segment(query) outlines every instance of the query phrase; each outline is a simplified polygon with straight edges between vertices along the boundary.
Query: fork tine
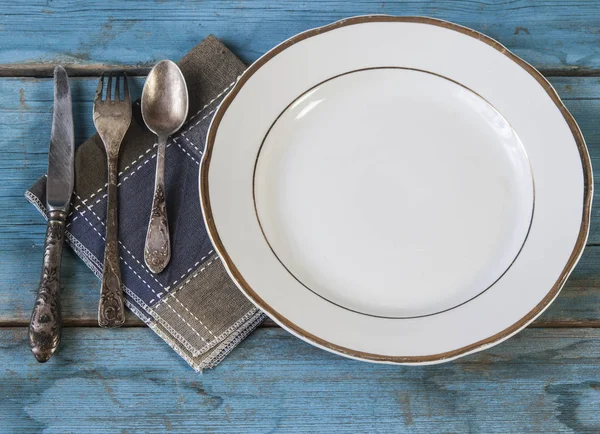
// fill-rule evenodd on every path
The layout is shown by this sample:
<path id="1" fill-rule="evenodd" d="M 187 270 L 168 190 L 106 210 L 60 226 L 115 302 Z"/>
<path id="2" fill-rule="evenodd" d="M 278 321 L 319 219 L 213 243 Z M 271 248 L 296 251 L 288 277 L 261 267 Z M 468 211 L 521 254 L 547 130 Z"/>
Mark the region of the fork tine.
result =
<path id="1" fill-rule="evenodd" d="M 112 81 L 112 73 L 109 73 L 108 78 L 106 96 L 106 100 L 110 102 L 111 101 L 112 101 L 111 95 Z"/>
<path id="2" fill-rule="evenodd" d="M 124 92 L 123 97 L 124 95 L 124 102 L 125 100 L 128 104 L 130 101 L 130 97 L 128 85 L 128 78 L 126 73 L 124 71 L 123 75 L 124 83 Z"/>
<path id="3" fill-rule="evenodd" d="M 120 94 L 120 83 L 121 79 L 120 75 L 116 75 L 115 78 L 115 100 L 119 102 L 121 101 Z"/>
<path id="4" fill-rule="evenodd" d="M 104 73 L 102 73 L 98 81 L 98 84 L 94 101 L 94 103 L 102 101 L 102 94 L 104 77 Z"/>

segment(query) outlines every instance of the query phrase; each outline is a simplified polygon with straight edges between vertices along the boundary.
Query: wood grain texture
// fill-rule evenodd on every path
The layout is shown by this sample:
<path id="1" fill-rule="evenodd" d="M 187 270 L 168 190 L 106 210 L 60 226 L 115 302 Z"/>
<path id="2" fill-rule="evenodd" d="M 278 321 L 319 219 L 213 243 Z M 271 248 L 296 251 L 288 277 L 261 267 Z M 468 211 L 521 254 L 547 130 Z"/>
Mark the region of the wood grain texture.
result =
<path id="1" fill-rule="evenodd" d="M 5 78 L 0 80 L 0 151 L 4 157 L 0 161 L 0 170 L 3 175 L 0 191 L 0 262 L 2 269 L 0 280 L 0 325 L 25 325 L 28 321 L 39 274 L 45 223 L 34 208 L 24 199 L 23 193 L 46 170 L 48 145 L 51 123 L 53 90 L 51 79 L 28 79 Z M 538 325 L 557 327 L 574 326 L 600 326 L 600 210 L 594 208 L 588 249 L 558 299 L 538 321 Z M 578 122 L 588 143 L 596 173 L 596 180 L 600 180 L 600 77 L 556 77 L 551 80 Z M 93 326 L 96 315 L 99 283 L 70 250 L 66 249 L 63 264 L 63 314 L 67 326 Z M 91 113 L 96 78 L 78 78 L 71 81 L 77 142 L 81 142 L 94 132 Z M 137 98 L 141 93 L 143 77 L 132 80 L 132 97 Z M 131 314 L 128 318 L 128 325 L 141 325 Z M 600 194 L 600 188 L 596 188 L 596 195 Z"/>
<path id="2" fill-rule="evenodd" d="M 600 329 L 558 330 L 527 330 L 516 337 L 487 351 L 447 364 L 422 367 L 405 367 L 369 364 L 341 358 L 313 347 L 293 337 L 281 329 L 258 329 L 215 370 L 199 375 L 190 373 L 189 367 L 148 329 L 134 328 L 107 331 L 75 328 L 65 330 L 61 349 L 47 365 L 40 365 L 26 356 L 26 330 L 0 329 L 0 418 L 3 432 L 87 433 L 156 432 L 375 432 L 508 432 L 598 432 L 600 400 Z"/>
<path id="3" fill-rule="evenodd" d="M 51 80 L 27 77 L 51 77 L 54 63 L 66 63 L 71 76 L 89 77 L 72 80 L 77 143 L 94 132 L 91 113 L 96 77 L 103 70 L 125 67 L 131 75 L 144 75 L 158 59 L 177 59 L 212 32 L 248 63 L 293 34 L 349 16 L 363 14 L 428 15 L 471 27 L 496 39 L 547 74 L 579 124 L 590 149 L 594 167 L 600 168 L 600 2 L 568 0 L 457 1 L 293 0 L 204 0 L 200 1 L 36 0 L 25 2 L 0 0 L 0 78 L 0 93 L 0 383 L 0 433 L 88 433 L 181 432 L 600 432 L 600 212 L 594 208 L 588 249 L 558 299 L 531 327 L 493 349 L 446 364 L 426 367 L 400 367 L 369 364 L 343 359 L 306 344 L 267 322 L 238 347 L 216 370 L 197 375 L 157 336 L 129 313 L 124 330 L 98 330 L 96 318 L 99 282 L 70 249 L 65 249 L 62 270 L 62 307 L 66 325 L 60 350 L 47 365 L 39 365 L 29 353 L 26 330 L 39 277 L 45 223 L 22 194 L 46 170 L 53 97 Z M 132 97 L 139 97 L 144 79 L 139 77 L 132 81 Z"/>
<path id="4" fill-rule="evenodd" d="M 593 1 L 551 1 L 521 0 L 498 2 L 462 0 L 450 1 L 418 0 L 414 1 L 340 0 L 273 1 L 269 0 L 138 1 L 92 0 L 83 3 L 76 0 L 41 0 L 24 2 L 1 0 L 0 5 L 0 32 L 3 48 L 0 52 L 0 74 L 13 76 L 26 75 L 51 76 L 51 64 L 58 62 L 81 66 L 70 70 L 91 76 L 108 65 L 131 65 L 136 72 L 143 72 L 156 61 L 165 58 L 177 59 L 210 33 L 215 34 L 247 62 L 251 62 L 275 45 L 297 33 L 350 16 L 367 14 L 422 15 L 444 19 L 479 30 L 500 41 L 521 57 L 550 74 L 597 74 L 600 66 L 600 3 Z"/>

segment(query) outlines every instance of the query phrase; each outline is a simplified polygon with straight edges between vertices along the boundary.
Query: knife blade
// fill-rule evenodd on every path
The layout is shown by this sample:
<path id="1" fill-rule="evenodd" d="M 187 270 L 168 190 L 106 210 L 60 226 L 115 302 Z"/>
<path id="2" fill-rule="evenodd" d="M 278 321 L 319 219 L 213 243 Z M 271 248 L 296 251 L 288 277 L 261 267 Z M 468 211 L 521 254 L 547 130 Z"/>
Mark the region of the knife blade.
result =
<path id="1" fill-rule="evenodd" d="M 48 165 L 46 196 L 48 223 L 45 240 L 42 272 L 36 300 L 29 325 L 29 342 L 32 352 L 38 361 L 42 363 L 50 359 L 60 344 L 62 319 L 60 309 L 60 268 L 66 220 L 68 214 L 74 183 L 74 136 L 71 94 L 67 72 L 59 64 L 54 71 L 54 107 Z"/>
<path id="2" fill-rule="evenodd" d="M 74 132 L 70 86 L 66 71 L 59 64 L 54 71 L 54 105 L 53 120 L 49 153 L 46 196 L 48 210 L 59 210 L 66 211 L 69 205 L 73 189 L 74 179 Z"/>

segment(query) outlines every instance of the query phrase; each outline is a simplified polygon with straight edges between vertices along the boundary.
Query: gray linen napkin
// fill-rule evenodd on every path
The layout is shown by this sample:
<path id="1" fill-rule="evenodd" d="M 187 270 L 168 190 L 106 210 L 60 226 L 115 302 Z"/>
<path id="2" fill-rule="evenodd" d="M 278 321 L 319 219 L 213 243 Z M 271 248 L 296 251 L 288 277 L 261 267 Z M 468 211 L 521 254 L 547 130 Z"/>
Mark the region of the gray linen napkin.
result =
<path id="1" fill-rule="evenodd" d="M 128 307 L 161 337 L 196 370 L 214 367 L 265 318 L 264 314 L 248 301 L 229 278 L 207 235 L 199 203 L 198 172 L 209 124 L 219 103 L 245 68 L 244 64 L 211 34 L 178 62 L 186 79 L 190 98 L 189 117 L 182 129 L 168 141 L 166 157 L 165 184 L 172 245 L 172 258 L 166 270 L 154 276 L 143 263 L 143 251 L 146 229 L 151 207 L 156 153 L 156 138 L 145 126 L 141 117 L 139 101 L 133 104 L 133 116 L 131 126 L 121 146 L 119 166 L 119 234 L 123 287 Z M 75 164 L 75 184 L 66 237 L 68 243 L 94 273 L 100 278 L 102 273 L 106 208 L 106 159 L 103 143 L 95 134 L 77 149 Z M 42 176 L 24 195 L 45 216 L 46 177 Z"/>

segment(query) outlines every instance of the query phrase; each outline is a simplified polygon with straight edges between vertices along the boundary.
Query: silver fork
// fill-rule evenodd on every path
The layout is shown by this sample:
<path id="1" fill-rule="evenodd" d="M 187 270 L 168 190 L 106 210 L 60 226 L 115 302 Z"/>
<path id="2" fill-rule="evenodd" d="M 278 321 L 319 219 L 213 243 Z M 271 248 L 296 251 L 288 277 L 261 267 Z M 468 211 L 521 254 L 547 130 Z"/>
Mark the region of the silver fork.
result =
<path id="1" fill-rule="evenodd" d="M 98 322 L 100 327 L 119 327 L 123 325 L 125 318 L 123 295 L 121 285 L 121 279 L 119 255 L 118 234 L 117 192 L 118 176 L 118 157 L 120 145 L 126 132 L 130 125 L 132 115 L 127 76 L 123 72 L 123 100 L 120 96 L 120 76 L 116 74 L 115 97 L 111 97 L 112 77 L 110 73 L 108 76 L 105 99 L 103 99 L 104 73 L 100 78 L 95 96 L 93 114 L 94 124 L 98 133 L 104 144 L 107 156 L 108 165 L 107 210 L 105 241 L 104 267 L 102 280 L 98 314 Z"/>

